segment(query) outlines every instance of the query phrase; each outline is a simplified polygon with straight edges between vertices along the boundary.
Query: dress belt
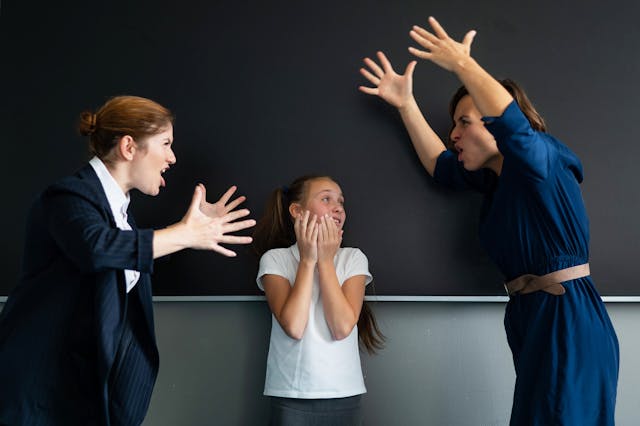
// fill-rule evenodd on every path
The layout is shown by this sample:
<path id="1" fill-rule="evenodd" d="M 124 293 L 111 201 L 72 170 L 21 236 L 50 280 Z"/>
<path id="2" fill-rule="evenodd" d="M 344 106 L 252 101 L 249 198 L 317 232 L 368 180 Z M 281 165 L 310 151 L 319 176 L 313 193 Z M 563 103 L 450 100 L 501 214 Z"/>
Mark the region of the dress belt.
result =
<path id="1" fill-rule="evenodd" d="M 510 296 L 517 294 L 526 294 L 538 291 L 543 291 L 557 296 L 565 294 L 565 288 L 561 283 L 590 275 L 589 263 L 583 264 L 552 272 L 548 274 L 540 276 L 529 274 L 522 275 L 513 280 L 505 284 L 505 288 Z"/>

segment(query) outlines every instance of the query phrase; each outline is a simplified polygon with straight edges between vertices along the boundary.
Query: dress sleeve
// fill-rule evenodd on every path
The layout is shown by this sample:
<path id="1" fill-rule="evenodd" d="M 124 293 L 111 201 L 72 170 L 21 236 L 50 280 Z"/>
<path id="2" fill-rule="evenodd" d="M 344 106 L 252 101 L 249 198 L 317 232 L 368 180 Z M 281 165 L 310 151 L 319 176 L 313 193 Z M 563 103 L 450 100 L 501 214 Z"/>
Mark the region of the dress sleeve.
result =
<path id="1" fill-rule="evenodd" d="M 48 230 L 62 251 L 81 271 L 96 272 L 112 269 L 128 269 L 148 273 L 153 272 L 153 229 L 135 229 L 127 231 L 112 227 L 104 209 L 90 196 L 90 189 L 79 191 L 74 187 L 66 187 L 62 185 L 54 185 L 43 194 L 43 209 Z"/>
<path id="2" fill-rule="evenodd" d="M 476 171 L 469 171 L 464 168 L 461 162 L 458 161 L 455 153 L 449 150 L 441 153 L 437 160 L 433 176 L 435 182 L 451 189 L 458 190 L 474 190 L 483 193 L 489 192 L 495 184 L 496 177 L 494 173 L 488 169 L 484 169 Z"/>
<path id="3" fill-rule="evenodd" d="M 536 180 L 544 180 L 548 175 L 553 150 L 541 133 L 534 130 L 514 99 L 500 117 L 484 117 L 486 128 L 496 139 L 499 151 L 503 154 L 505 161 L 513 164 L 514 168 L 530 178 Z"/>
<path id="4" fill-rule="evenodd" d="M 359 249 L 353 248 L 348 261 L 346 265 L 345 277 L 345 281 L 350 278 L 354 276 L 361 275 L 365 275 L 365 286 L 369 284 L 373 279 L 368 267 L 368 260 L 365 254 Z"/>

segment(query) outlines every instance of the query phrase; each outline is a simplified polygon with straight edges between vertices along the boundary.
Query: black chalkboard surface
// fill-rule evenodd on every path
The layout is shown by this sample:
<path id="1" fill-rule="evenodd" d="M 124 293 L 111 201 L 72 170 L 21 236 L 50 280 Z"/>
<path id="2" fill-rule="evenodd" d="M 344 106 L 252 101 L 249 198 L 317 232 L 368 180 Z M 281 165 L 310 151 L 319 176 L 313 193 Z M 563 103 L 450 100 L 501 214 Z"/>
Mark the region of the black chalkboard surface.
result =
<path id="1" fill-rule="evenodd" d="M 87 159 L 86 143 L 73 129 L 82 109 L 99 107 L 111 95 L 134 94 L 151 98 L 169 107 L 177 115 L 174 146 L 178 161 L 167 175 L 168 186 L 156 197 L 134 196 L 133 203 L 138 225 L 158 228 L 178 220 L 186 210 L 196 182 L 206 183 L 210 200 L 215 200 L 230 185 L 237 184 L 255 218 L 261 214 L 269 191 L 305 173 L 328 173 L 341 183 L 347 202 L 346 244 L 359 247 L 368 255 L 378 295 L 475 296 L 503 295 L 501 276 L 480 248 L 477 236 L 478 195 L 447 192 L 434 184 L 419 163 L 396 111 L 379 100 L 356 91 L 366 81 L 357 73 L 363 58 L 383 49 L 400 72 L 410 60 L 408 32 L 412 24 L 426 24 L 426 16 L 435 15 L 454 38 L 460 39 L 470 28 L 478 31 L 472 55 L 496 77 L 511 77 L 523 84 L 553 133 L 580 156 L 586 169 L 583 193 L 591 221 L 591 263 L 593 275 L 602 295 L 640 295 L 638 274 L 640 195 L 635 174 L 640 156 L 640 144 L 637 135 L 640 63 L 640 2 L 626 0 L 619 3 L 581 2 L 578 9 L 563 1 L 516 2 L 499 0 L 476 2 L 327 0 L 322 2 L 262 1 L 67 1 L 63 2 L 4 0 L 0 9 L 0 38 L 2 57 L 0 72 L 0 122 L 5 163 L 1 170 L 4 187 L 2 215 L 4 243 L 0 249 L 3 274 L 0 293 L 5 296 L 18 281 L 26 212 L 35 194 L 54 180 L 79 168 Z M 256 261 L 243 246 L 232 260 L 209 252 L 184 251 L 155 264 L 155 295 L 260 295 L 255 283 Z M 458 83 L 454 76 L 428 62 L 420 62 L 415 72 L 415 95 L 435 129 L 443 135 L 448 130 L 447 103 Z"/>

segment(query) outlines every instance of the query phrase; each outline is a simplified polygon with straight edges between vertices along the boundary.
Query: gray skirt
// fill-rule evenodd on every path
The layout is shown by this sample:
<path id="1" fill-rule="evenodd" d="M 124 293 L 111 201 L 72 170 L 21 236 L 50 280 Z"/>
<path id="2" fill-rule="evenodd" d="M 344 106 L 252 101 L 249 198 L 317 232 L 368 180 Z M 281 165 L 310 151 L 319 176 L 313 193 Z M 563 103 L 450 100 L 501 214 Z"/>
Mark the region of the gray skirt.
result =
<path id="1" fill-rule="evenodd" d="M 361 395 L 357 395 L 351 397 L 327 399 L 299 399 L 293 398 L 271 397 L 271 414 L 269 426 L 360 426 L 364 423 L 362 422 L 361 403 Z"/>

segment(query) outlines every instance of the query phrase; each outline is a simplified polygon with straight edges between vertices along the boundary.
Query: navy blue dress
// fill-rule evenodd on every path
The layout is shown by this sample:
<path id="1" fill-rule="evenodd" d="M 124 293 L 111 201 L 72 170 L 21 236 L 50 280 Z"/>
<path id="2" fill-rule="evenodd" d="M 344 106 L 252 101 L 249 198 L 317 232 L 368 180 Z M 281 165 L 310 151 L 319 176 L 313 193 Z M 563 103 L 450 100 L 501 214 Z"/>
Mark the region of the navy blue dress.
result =
<path id="1" fill-rule="evenodd" d="M 588 262 L 589 238 L 588 220 L 579 186 L 583 178 L 582 166 L 576 155 L 560 142 L 548 134 L 534 131 L 514 100 L 501 117 L 484 117 L 486 127 L 494 136 L 504 159 L 500 177 L 488 169 L 472 172 L 466 171 L 453 152 L 446 151 L 438 159 L 434 175 L 435 181 L 455 189 L 474 189 L 484 194 L 480 225 L 480 241 L 508 281 L 524 274 L 541 275 Z M 558 297 L 542 291 L 511 297 L 506 307 L 504 323 L 515 366 L 516 381 L 510 425 L 564 425 L 597 426 L 614 425 L 614 418 L 619 360 L 619 349 L 616 335 L 604 305 L 590 276 L 563 283 L 567 293 Z"/>

